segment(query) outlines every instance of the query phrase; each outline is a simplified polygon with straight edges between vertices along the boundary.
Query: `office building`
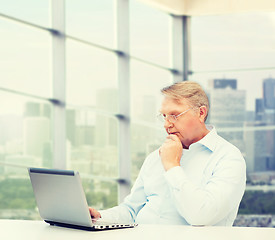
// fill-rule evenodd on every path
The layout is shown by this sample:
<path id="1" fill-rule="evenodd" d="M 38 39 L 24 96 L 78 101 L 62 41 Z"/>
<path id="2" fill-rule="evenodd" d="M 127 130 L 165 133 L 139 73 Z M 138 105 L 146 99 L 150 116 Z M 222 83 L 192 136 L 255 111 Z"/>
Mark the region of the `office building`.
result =
<path id="1" fill-rule="evenodd" d="M 229 89 L 236 90 L 237 88 L 237 79 L 214 79 L 210 81 L 209 82 L 210 88 L 219 89 Z"/>
<path id="2" fill-rule="evenodd" d="M 22 132 L 23 120 L 22 116 L 11 115 L 7 115 L 1 116 L 0 114 L 0 128 L 1 132 L 0 137 L 0 146 L 4 146 L 7 142 L 14 141 L 14 140 L 22 138 Z"/>
<path id="3" fill-rule="evenodd" d="M 263 98 L 257 99 L 255 101 L 255 122 L 246 123 L 246 127 L 247 126 L 253 129 L 252 130 L 246 131 L 245 134 L 246 152 L 247 168 L 249 172 L 257 172 L 270 171 L 275 170 L 275 152 L 274 148 L 275 144 L 275 130 L 271 128 L 275 122 L 275 109 L 271 108 L 272 104 L 271 104 L 272 95 L 269 90 L 272 89 L 273 85 L 272 86 L 273 80 L 271 79 L 263 79 Z M 269 87 L 270 89 L 266 89 Z"/>
<path id="4" fill-rule="evenodd" d="M 264 104 L 266 109 L 274 109 L 275 111 L 275 79 L 273 78 L 268 78 L 263 80 L 263 92 Z"/>
<path id="5" fill-rule="evenodd" d="M 111 112 L 114 114 L 118 114 L 118 89 L 112 88 L 107 88 L 105 89 L 98 89 L 96 96 L 96 108 L 100 110 L 96 115 L 96 123 L 95 121 L 96 129 L 95 133 L 96 145 L 98 147 L 113 146 L 117 146 L 118 142 L 118 123 L 116 119 L 111 116 L 107 116 L 106 112 Z"/>
<path id="6" fill-rule="evenodd" d="M 210 110 L 208 118 L 208 122 L 212 124 L 216 127 L 219 134 L 230 142 L 235 145 L 243 152 L 244 152 L 243 128 L 246 115 L 246 92 L 243 90 L 237 90 L 229 88 L 217 88 L 215 89 L 209 89 L 208 93 L 210 105 Z M 223 85 L 226 86 L 226 84 Z"/>
<path id="7" fill-rule="evenodd" d="M 266 131 L 264 130 L 258 130 L 256 129 L 260 127 L 264 127 L 267 125 L 263 122 L 256 122 L 252 123 L 246 123 L 246 127 L 251 128 L 253 128 L 244 132 L 244 137 L 246 153 L 245 156 L 247 168 L 248 173 L 260 171 L 260 172 L 268 170 L 268 166 L 270 165 L 269 160 L 270 162 L 270 156 L 268 153 L 268 139 L 266 135 Z"/>
<path id="8" fill-rule="evenodd" d="M 42 158 L 44 151 L 45 144 L 48 144 L 50 141 L 50 123 L 48 118 L 44 117 L 26 117 L 24 118 L 23 129 L 23 140 L 24 138 L 23 145 L 23 154 L 41 158 L 41 162 L 42 162 Z"/>
<path id="9" fill-rule="evenodd" d="M 264 119 L 265 108 L 264 103 L 264 99 L 260 98 L 261 99 L 256 99 L 255 102 L 255 121 L 263 121 Z"/>
<path id="10" fill-rule="evenodd" d="M 50 104 L 46 103 L 32 102 L 27 102 L 25 103 L 25 107 L 24 116 L 27 117 L 31 117 L 42 116 L 51 119 L 51 108 Z"/>
<path id="11" fill-rule="evenodd" d="M 69 142 L 74 146 L 76 145 L 76 111 L 73 109 L 67 109 L 66 112 L 66 137 Z"/>

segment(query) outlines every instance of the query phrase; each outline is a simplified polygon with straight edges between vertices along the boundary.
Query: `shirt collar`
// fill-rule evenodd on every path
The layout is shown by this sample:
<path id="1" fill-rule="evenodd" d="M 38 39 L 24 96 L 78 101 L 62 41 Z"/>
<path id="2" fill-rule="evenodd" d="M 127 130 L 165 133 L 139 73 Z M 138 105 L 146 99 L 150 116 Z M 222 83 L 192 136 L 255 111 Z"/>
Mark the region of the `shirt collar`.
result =
<path id="1" fill-rule="evenodd" d="M 195 145 L 200 144 L 206 147 L 213 152 L 215 150 L 217 139 L 216 140 L 217 136 L 217 133 L 215 127 L 211 125 L 208 125 L 206 126 L 207 128 L 210 132 L 200 140 L 198 142 L 194 143 Z"/>

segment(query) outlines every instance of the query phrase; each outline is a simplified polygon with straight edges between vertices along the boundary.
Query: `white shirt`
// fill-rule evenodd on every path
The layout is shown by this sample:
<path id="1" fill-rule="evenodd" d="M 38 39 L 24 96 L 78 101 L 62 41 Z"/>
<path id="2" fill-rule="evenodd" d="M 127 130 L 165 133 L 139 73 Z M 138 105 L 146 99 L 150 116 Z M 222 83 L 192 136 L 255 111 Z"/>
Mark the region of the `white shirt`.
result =
<path id="1" fill-rule="evenodd" d="M 100 211 L 103 220 L 107 221 L 126 222 L 134 222 L 142 224 L 170 224 L 193 225 L 211 225 L 232 226 L 237 214 L 239 205 L 245 190 L 246 182 L 246 168 L 245 161 L 238 149 L 217 134 L 215 128 L 211 127 L 212 129 L 206 136 L 196 143 L 191 144 L 188 150 L 184 149 L 179 166 L 165 171 L 159 155 L 159 150 L 154 151 L 145 160 L 131 192 L 120 205 L 110 209 Z"/>

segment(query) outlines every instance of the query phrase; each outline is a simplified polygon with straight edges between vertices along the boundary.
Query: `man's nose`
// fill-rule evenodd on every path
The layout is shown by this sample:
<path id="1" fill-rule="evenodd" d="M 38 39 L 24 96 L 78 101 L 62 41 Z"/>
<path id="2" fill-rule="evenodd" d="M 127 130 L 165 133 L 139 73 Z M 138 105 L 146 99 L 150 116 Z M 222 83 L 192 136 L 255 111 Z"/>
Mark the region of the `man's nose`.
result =
<path id="1" fill-rule="evenodd" d="M 173 124 L 170 122 L 165 118 L 164 121 L 164 128 L 166 129 L 171 128 Z"/>

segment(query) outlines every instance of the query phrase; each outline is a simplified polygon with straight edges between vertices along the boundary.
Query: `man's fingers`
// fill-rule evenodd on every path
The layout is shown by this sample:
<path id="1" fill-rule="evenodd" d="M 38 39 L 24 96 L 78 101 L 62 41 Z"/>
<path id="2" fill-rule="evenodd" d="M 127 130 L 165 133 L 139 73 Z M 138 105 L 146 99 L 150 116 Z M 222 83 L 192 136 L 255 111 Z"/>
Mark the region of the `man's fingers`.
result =
<path id="1" fill-rule="evenodd" d="M 101 218 L 101 215 L 100 214 L 96 209 L 89 207 L 89 210 L 91 217 L 96 219 Z"/>
<path id="2" fill-rule="evenodd" d="M 175 141 L 180 141 L 179 137 L 178 136 L 174 134 L 171 134 L 167 136 L 166 139 L 169 140 L 169 139 Z"/>
<path id="3" fill-rule="evenodd" d="M 162 143 L 162 147 L 167 146 L 172 143 L 176 142 L 180 142 L 180 140 L 177 136 L 173 135 L 175 136 L 168 135 L 170 136 L 167 136 L 163 144 Z"/>

